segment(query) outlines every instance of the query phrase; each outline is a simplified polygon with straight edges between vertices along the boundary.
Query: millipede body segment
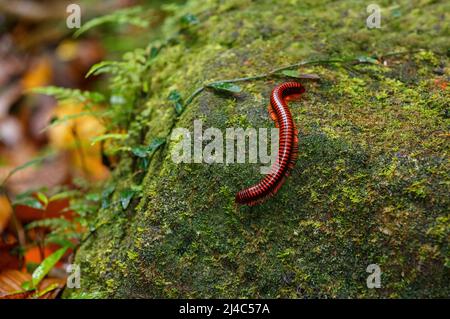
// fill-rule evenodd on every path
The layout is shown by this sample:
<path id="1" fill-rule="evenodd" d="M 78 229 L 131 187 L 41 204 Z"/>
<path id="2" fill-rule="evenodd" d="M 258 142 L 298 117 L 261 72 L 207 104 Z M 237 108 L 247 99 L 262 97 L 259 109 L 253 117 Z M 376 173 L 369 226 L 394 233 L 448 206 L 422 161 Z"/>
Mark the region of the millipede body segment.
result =
<path id="1" fill-rule="evenodd" d="M 298 132 L 296 128 L 286 102 L 289 98 L 302 94 L 305 90 L 301 84 L 296 82 L 286 82 L 274 88 L 270 98 L 269 113 L 279 130 L 279 148 L 277 158 L 270 171 L 260 182 L 248 188 L 239 191 L 236 195 L 236 202 L 240 204 L 252 206 L 259 204 L 269 197 L 277 193 L 294 166 L 298 156 Z"/>

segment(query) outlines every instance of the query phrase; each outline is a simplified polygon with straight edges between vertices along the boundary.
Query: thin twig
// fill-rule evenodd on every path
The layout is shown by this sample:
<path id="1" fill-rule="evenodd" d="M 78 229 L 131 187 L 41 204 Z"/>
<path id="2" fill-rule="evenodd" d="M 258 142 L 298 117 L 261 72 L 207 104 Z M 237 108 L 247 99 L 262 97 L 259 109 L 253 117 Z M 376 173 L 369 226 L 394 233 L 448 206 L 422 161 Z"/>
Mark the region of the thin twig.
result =
<path id="1" fill-rule="evenodd" d="M 186 100 L 184 104 L 184 107 L 188 106 L 195 98 L 207 88 L 211 87 L 219 83 L 232 83 L 243 82 L 268 78 L 277 74 L 285 70 L 296 68 L 307 65 L 320 64 L 325 64 L 344 63 L 349 62 L 355 59 L 348 60 L 338 59 L 332 59 L 330 60 L 321 60 L 307 61 L 303 61 L 293 64 L 277 68 L 265 73 L 253 76 L 243 77 L 238 78 L 215 81 L 204 85 L 196 89 Z"/>
<path id="2" fill-rule="evenodd" d="M 186 107 L 188 105 L 193 101 L 195 97 L 201 93 L 205 88 L 205 86 L 203 86 L 201 87 L 194 91 L 195 92 L 191 94 L 185 102 L 184 106 Z"/>
<path id="3" fill-rule="evenodd" d="M 308 65 L 325 64 L 342 64 L 351 63 L 352 65 L 363 64 L 369 63 L 366 61 L 361 61 L 356 58 L 349 59 L 337 59 L 315 60 L 300 61 L 300 62 L 285 66 L 274 69 L 266 73 L 261 74 L 253 76 L 243 77 L 238 78 L 215 81 L 204 85 L 196 89 L 186 100 L 183 107 L 186 107 L 200 94 L 206 89 L 216 84 L 221 83 L 232 83 L 243 82 L 268 78 L 277 74 L 283 71 Z M 381 60 L 386 57 L 390 57 L 395 56 L 415 53 L 423 51 L 423 49 L 417 49 L 413 50 L 396 52 L 387 53 L 380 56 L 376 56 L 377 59 Z"/>

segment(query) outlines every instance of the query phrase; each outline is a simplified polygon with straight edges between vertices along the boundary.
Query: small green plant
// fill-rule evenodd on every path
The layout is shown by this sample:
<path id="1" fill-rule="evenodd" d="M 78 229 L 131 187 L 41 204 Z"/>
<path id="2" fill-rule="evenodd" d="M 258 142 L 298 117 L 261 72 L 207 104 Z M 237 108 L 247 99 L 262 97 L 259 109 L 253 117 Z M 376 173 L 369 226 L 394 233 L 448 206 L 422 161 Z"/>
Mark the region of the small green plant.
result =
<path id="1" fill-rule="evenodd" d="M 95 18 L 83 24 L 84 25 L 74 33 L 74 37 L 78 37 L 89 30 L 104 24 L 114 24 L 119 25 L 128 24 L 144 28 L 148 27 L 149 21 L 143 17 L 143 13 L 145 13 L 142 7 L 138 6 L 135 7 L 127 8 L 116 11 L 110 14 Z"/>
<path id="2" fill-rule="evenodd" d="M 144 94 L 149 92 L 149 90 L 147 74 L 152 60 L 152 52 L 151 47 L 144 49 L 137 49 L 131 52 L 125 53 L 121 61 L 104 61 L 92 66 L 86 76 L 105 74 L 110 75 L 108 90 L 110 92 L 108 117 L 109 116 L 111 127 L 115 127 L 126 128 L 128 122 L 138 99 Z"/>

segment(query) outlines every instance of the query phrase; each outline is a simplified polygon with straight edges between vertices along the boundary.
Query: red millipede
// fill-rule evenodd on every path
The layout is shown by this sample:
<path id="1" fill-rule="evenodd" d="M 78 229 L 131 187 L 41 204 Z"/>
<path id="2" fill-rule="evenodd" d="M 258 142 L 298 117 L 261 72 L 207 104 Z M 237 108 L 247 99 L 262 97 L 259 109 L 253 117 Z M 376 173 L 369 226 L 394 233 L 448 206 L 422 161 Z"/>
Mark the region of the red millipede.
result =
<path id="1" fill-rule="evenodd" d="M 242 190 L 237 193 L 235 201 L 239 204 L 253 206 L 259 204 L 268 198 L 276 194 L 295 165 L 298 155 L 298 133 L 286 102 L 289 98 L 302 94 L 305 90 L 301 84 L 296 82 L 287 82 L 274 87 L 270 98 L 269 113 L 275 124 L 279 129 L 279 148 L 276 162 L 272 165 L 270 173 L 265 176 L 260 182 L 248 188 Z"/>

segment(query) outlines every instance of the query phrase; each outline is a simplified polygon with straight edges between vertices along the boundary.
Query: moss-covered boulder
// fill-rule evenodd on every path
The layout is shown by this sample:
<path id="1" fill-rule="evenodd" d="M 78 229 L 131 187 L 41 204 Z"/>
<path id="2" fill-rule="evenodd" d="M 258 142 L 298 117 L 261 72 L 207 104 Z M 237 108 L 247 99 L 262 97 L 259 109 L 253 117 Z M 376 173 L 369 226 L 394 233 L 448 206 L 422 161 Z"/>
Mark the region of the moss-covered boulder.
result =
<path id="1" fill-rule="evenodd" d="M 77 252 L 76 261 L 81 267 L 82 290 L 66 290 L 66 297 L 76 297 L 82 294 L 104 297 L 188 297 L 272 297 L 295 298 L 334 297 L 446 297 L 450 295 L 449 218 L 449 89 L 446 85 L 448 78 L 449 1 L 381 1 L 381 29 L 367 29 L 366 3 L 358 1 L 283 0 L 188 1 L 165 26 L 172 27 L 180 17 L 196 17 L 195 26 L 184 31 L 166 45 L 155 59 L 147 76 L 150 95 L 136 107 L 137 112 L 130 126 L 130 135 L 138 138 L 144 132 L 146 145 L 156 138 L 167 137 L 176 126 L 193 130 L 193 120 L 202 119 L 204 127 L 215 127 L 224 131 L 228 127 L 274 127 L 266 112 L 271 89 L 287 78 L 273 77 L 239 83 L 243 92 L 231 95 L 205 90 L 179 116 L 168 97 L 175 89 L 185 97 L 207 82 L 259 74 L 304 60 L 330 60 L 384 55 L 383 64 L 317 64 L 301 68 L 299 72 L 319 74 L 320 81 L 301 80 L 307 89 L 301 100 L 289 103 L 299 130 L 300 155 L 292 174 L 276 196 L 258 207 L 239 207 L 234 204 L 235 192 L 261 179 L 259 164 L 174 164 L 170 154 L 178 141 L 169 141 L 153 155 L 143 178 L 137 178 L 136 157 L 123 156 L 112 181 L 116 188 L 111 200 L 117 204 L 99 211 L 98 220 L 107 223 L 90 236 Z M 381 269 L 381 288 L 369 289 L 366 284 L 369 264 L 377 264 Z M 121 193 L 132 186 L 139 190 L 128 205 L 121 205 Z"/>

